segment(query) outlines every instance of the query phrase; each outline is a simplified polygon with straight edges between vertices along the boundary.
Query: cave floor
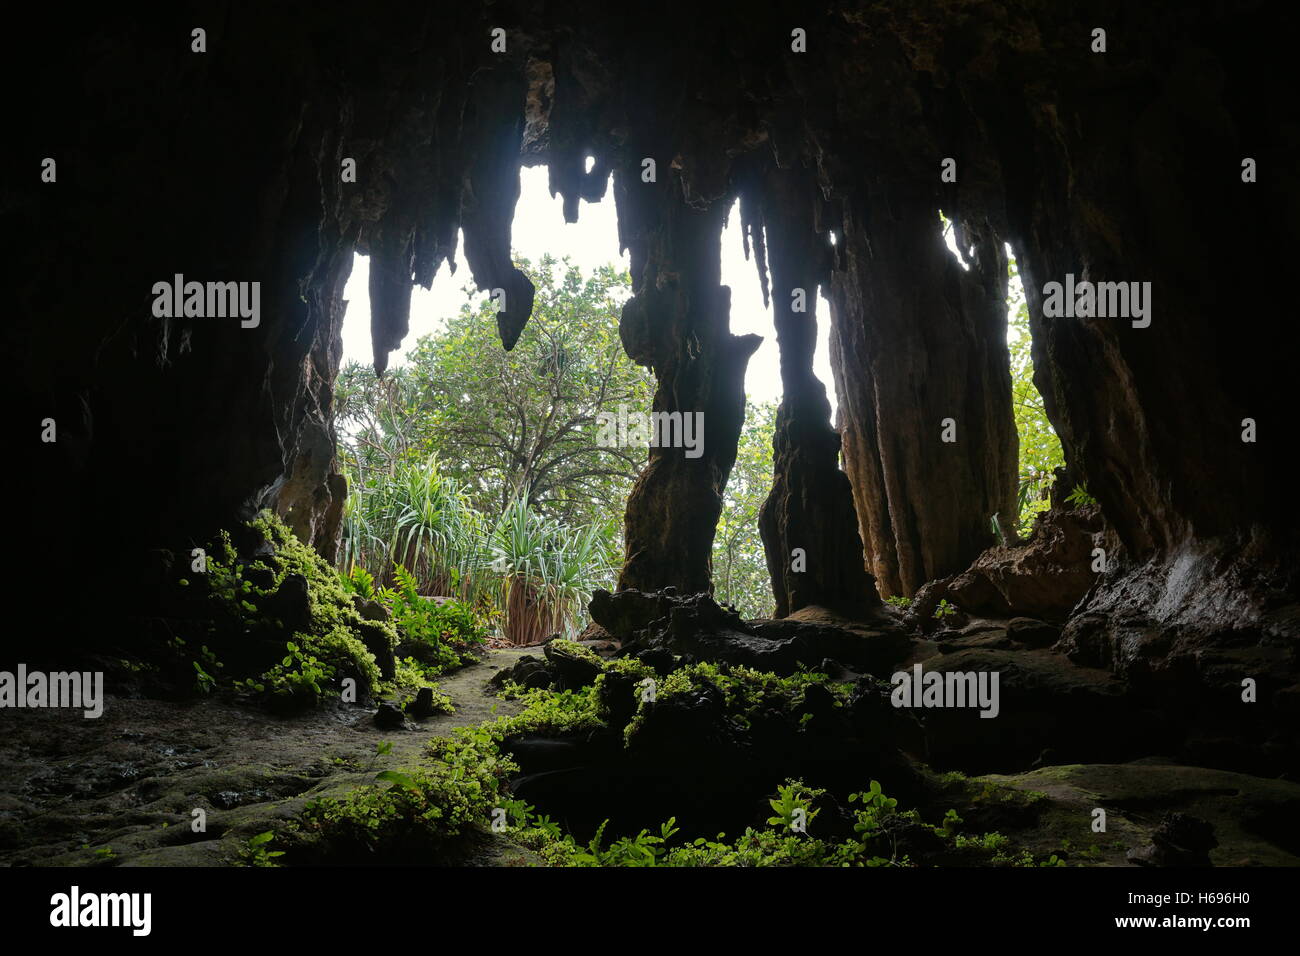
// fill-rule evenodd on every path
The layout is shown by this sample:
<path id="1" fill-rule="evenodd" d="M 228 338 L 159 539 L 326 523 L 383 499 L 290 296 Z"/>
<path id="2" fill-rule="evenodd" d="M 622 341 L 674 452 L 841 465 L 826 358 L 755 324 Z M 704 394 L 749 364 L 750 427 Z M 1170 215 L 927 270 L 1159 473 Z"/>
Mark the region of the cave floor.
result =
<path id="1" fill-rule="evenodd" d="M 15 710 L 6 712 L 0 752 L 0 865 L 222 865 L 236 863 L 247 839 L 297 815 L 309 801 L 371 783 L 377 772 L 417 762 L 428 739 L 517 710 L 519 705 L 484 692 L 485 680 L 528 650 L 491 650 L 486 661 L 459 670 L 439 681 L 439 689 L 453 699 L 457 711 L 418 722 L 417 730 L 384 730 L 374 725 L 372 709 L 333 703 L 314 713 L 286 718 L 221 699 L 180 702 L 107 697 L 102 717 L 92 720 L 68 710 Z M 206 813 L 206 833 L 192 830 L 194 808 Z M 392 742 L 390 753 L 376 754 L 381 742 Z M 485 863 L 510 862 L 490 857 Z"/>
<path id="2" fill-rule="evenodd" d="M 248 839 L 296 816 L 309 801 L 372 783 L 377 772 L 418 763 L 428 739 L 520 709 L 518 704 L 493 697 L 485 682 L 531 649 L 495 649 L 485 659 L 441 680 L 439 688 L 453 699 L 457 712 L 424 720 L 413 730 L 385 730 L 374 726 L 371 709 L 335 704 L 304 716 L 283 718 L 221 699 L 180 702 L 108 697 L 102 718 L 89 720 L 72 711 L 25 710 L 6 713 L 0 752 L 0 865 L 64 865 L 215 866 L 237 864 Z M 1016 839 L 1047 852 L 1070 844 L 1101 844 L 1088 830 L 1092 807 L 1105 806 L 1109 818 L 1104 852 L 1089 859 L 1092 864 L 1125 866 L 1125 848 L 1144 844 L 1166 810 L 1181 810 L 1213 822 L 1220 846 L 1210 853 L 1216 865 L 1300 865 L 1300 839 L 1290 822 L 1300 810 L 1300 784 L 1175 764 L 1151 758 L 1128 763 L 1044 767 L 1024 774 L 972 779 L 1046 794 L 1048 811 Z M 471 862 L 480 865 L 527 865 L 537 858 L 505 841 L 492 841 Z M 195 833 L 191 825 L 195 808 L 206 813 L 206 832 Z M 392 751 L 379 756 L 377 747 L 391 741 Z"/>

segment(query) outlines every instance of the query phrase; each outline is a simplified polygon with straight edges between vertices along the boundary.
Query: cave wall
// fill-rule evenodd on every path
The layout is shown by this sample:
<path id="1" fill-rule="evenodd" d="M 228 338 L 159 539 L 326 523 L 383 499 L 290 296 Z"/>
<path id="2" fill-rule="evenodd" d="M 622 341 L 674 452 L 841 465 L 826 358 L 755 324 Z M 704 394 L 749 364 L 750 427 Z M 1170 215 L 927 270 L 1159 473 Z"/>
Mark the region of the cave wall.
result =
<path id="1" fill-rule="evenodd" d="M 1277 592 L 1294 593 L 1295 518 L 1284 491 L 1294 324 L 1273 321 L 1297 206 L 1297 125 L 1265 70 L 1283 59 L 1290 12 L 1280 3 L 1097 3 L 1081 14 L 1048 2 L 930 2 L 899 4 L 666 5 L 644 18 L 592 3 L 540 7 L 525 3 L 282 7 L 233 3 L 178 5 L 142 21 L 96 13 L 70 26 L 46 10 L 28 28 L 40 60 L 4 64 L 16 98 L 0 218 L 10 237 L 8 424 L 24 465 L 16 470 L 15 569 L 61 564 L 89 547 L 147 586 L 169 558 L 260 507 L 274 506 L 326 554 L 335 546 L 343 488 L 332 458 L 331 390 L 339 359 L 343 288 L 355 250 L 371 256 L 372 337 L 379 369 L 408 332 L 410 290 L 452 259 L 460 229 L 476 284 L 507 296 L 497 325 L 508 348 L 526 323 L 533 290 L 509 259 L 509 230 L 520 163 L 546 163 L 569 218 L 614 175 L 621 244 L 630 251 L 634 289 L 619 328 L 629 353 L 657 373 L 656 410 L 705 413 L 705 455 L 655 448 L 629 502 L 623 587 L 707 589 L 709 547 L 743 412 L 743 371 L 757 341 L 732 335 L 716 250 L 723 214 L 738 196 L 762 216 L 773 285 L 827 285 L 844 471 L 808 368 L 808 329 L 777 309 L 786 394 L 764 536 L 777 559 L 810 536 L 822 555 L 810 577 L 775 576 L 781 608 L 854 597 L 907 592 L 928 578 L 959 570 L 993 540 L 990 518 L 1010 514 L 1015 452 L 1004 351 L 1005 241 L 1016 251 L 1030 300 L 1037 379 L 1073 470 L 1086 480 L 1116 537 L 1115 562 L 1088 600 L 1109 608 L 1144 574 L 1133 600 L 1165 618 L 1172 573 L 1194 607 L 1206 576 L 1231 563 L 1236 583 L 1216 607 L 1262 613 Z M 1152 326 L 1042 318 L 1042 284 L 1066 275 L 1153 282 Z M 199 280 L 261 281 L 261 322 L 152 317 L 150 287 L 177 273 Z M 973 268 L 963 271 L 941 245 L 938 209 L 955 221 Z M 1257 419 L 1261 440 L 1241 443 L 1241 418 Z M 1108 52 L 1089 51 L 1091 29 L 1108 28 Z M 1241 183 L 1240 161 L 1258 159 L 1259 182 Z M 40 182 L 42 157 L 58 159 L 57 183 Z M 58 442 L 38 441 L 44 418 L 57 419 Z M 207 53 L 191 52 L 193 27 L 207 29 Z M 957 158 L 957 182 L 940 180 L 942 158 Z M 786 172 L 783 186 L 755 178 L 754 169 Z M 940 441 L 945 417 L 956 419 L 957 443 Z M 807 52 L 791 50 L 792 28 L 806 30 Z M 355 184 L 339 176 L 345 158 L 357 160 Z M 494 27 L 506 30 L 506 51 L 491 50 Z M 644 159 L 656 159 L 657 179 L 643 180 Z"/>
<path id="2" fill-rule="evenodd" d="M 923 583 L 964 569 L 976 555 L 995 542 L 993 520 L 1007 528 L 1014 517 L 1018 445 L 1012 409 L 1006 314 L 1007 260 L 995 236 L 983 235 L 974 243 L 970 272 L 964 271 L 944 245 L 937 223 L 935 190 L 883 186 L 844 202 L 845 264 L 832 285 L 832 348 L 841 424 L 845 437 L 845 469 L 853 483 L 857 511 L 874 573 L 887 594 L 912 595 Z"/>

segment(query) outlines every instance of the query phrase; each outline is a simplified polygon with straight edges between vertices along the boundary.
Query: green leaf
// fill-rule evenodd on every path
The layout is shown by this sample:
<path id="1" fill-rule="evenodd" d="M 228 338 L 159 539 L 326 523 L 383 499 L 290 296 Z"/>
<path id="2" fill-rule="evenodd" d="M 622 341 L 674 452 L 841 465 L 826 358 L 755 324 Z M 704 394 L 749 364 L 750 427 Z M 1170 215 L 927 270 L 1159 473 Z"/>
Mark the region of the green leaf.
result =
<path id="1" fill-rule="evenodd" d="M 400 772 L 392 770 L 385 770 L 376 775 L 376 780 L 391 783 L 394 787 L 416 791 L 421 789 L 415 780 L 409 776 Z"/>

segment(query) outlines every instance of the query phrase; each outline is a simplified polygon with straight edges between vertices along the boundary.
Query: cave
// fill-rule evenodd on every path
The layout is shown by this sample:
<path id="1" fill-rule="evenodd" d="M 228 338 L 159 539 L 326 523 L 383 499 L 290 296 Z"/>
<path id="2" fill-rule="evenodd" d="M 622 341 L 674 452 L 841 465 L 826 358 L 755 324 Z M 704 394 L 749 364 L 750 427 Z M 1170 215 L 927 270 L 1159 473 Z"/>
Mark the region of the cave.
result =
<path id="1" fill-rule="evenodd" d="M 173 735 L 186 719 L 166 681 L 131 683 L 132 667 L 180 636 L 196 647 L 215 626 L 178 587 L 223 533 L 241 562 L 281 546 L 246 529 L 268 513 L 324 565 L 337 562 L 349 485 L 338 463 L 334 399 L 353 256 L 367 255 L 372 367 L 381 376 L 411 335 L 411 296 L 464 253 L 475 287 L 493 297 L 499 348 L 513 350 L 531 320 L 535 287 L 511 257 L 520 168 L 543 166 L 570 222 L 584 203 L 613 203 L 632 284 L 616 330 L 627 357 L 654 375 L 653 412 L 703 421 L 701 448 L 652 446 L 626 501 L 617 583 L 593 594 L 580 639 L 482 662 L 454 686 L 473 698 L 494 672 L 532 687 L 593 695 L 604 721 L 598 731 L 533 726 L 502 741 L 512 794 L 589 840 L 605 822 L 611 839 L 674 817 L 691 840 L 762 823 L 767 803 L 805 799 L 828 840 L 854 837 L 848 793 L 880 783 L 917 817 L 884 827 L 915 861 L 963 865 L 941 820 L 947 800 L 972 829 L 1022 828 L 1031 860 L 1062 846 L 1047 820 L 1080 819 L 1069 865 L 1300 865 L 1293 824 L 1300 807 L 1300 525 L 1288 502 L 1297 325 L 1280 313 L 1300 209 L 1300 125 L 1277 77 L 1296 18 L 1282 3 L 970 1 L 616 5 L 468 1 L 456 4 L 174 4 L 147 17 L 31 10 L 29 61 L 7 60 L 12 100 L 0 221 L 9 237 L 6 401 L 15 503 L 5 557 L 11 597 L 25 606 L 4 639 L 3 672 L 108 672 L 103 721 L 84 721 L 0 694 L 8 743 L 0 856 L 12 865 L 219 865 L 273 827 L 247 811 L 343 786 L 323 770 L 261 778 L 221 765 L 229 784 L 187 791 L 189 768 L 112 773 L 79 753 L 120 747 L 119 703 Z M 761 337 L 735 333 L 718 257 L 724 219 L 735 203 L 781 359 L 771 489 L 758 520 L 776 611 L 754 620 L 715 600 L 711 549 L 745 416 L 745 372 Z M 1035 384 L 1064 454 L 1048 507 L 1028 534 L 1015 529 L 1018 442 L 1007 347 L 1008 259 L 1025 284 Z M 330 856 L 320 840 L 297 849 L 303 862 L 499 863 L 488 818 L 464 847 L 435 836 Z M 136 839 L 125 805 L 173 815 L 187 839 Z M 737 716 L 738 686 L 760 671 L 791 699 Z M 277 752 L 275 727 L 312 717 L 276 713 L 256 759 L 309 762 L 302 741 Z M 207 737 L 239 734 L 238 701 L 219 701 Z M 990 774 L 1009 790 L 1000 809 L 967 799 Z M 829 337 L 830 383 L 812 372 L 819 327 Z M 229 650 L 226 668 L 261 666 L 264 647 Z M 658 701 L 636 697 L 641 679 L 683 689 Z M 190 804 L 221 824 L 207 835 L 188 829 Z M 1114 825 L 1084 853 L 1098 806 Z M 331 703 L 368 721 L 383 701 Z M 961 254 L 944 248 L 941 213 Z M 110 813 L 105 795 L 134 793 Z"/>

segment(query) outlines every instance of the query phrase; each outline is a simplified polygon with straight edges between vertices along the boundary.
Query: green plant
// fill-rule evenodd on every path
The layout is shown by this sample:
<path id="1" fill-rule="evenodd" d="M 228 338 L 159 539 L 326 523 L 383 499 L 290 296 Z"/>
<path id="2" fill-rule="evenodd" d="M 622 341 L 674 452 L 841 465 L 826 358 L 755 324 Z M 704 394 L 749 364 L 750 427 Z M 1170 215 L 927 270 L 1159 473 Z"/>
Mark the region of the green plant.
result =
<path id="1" fill-rule="evenodd" d="M 901 595 L 893 595 L 884 599 L 886 603 L 892 606 L 905 609 L 911 606 L 912 599 Z"/>
<path id="2" fill-rule="evenodd" d="M 509 505 L 494 526 L 488 543 L 492 568 L 500 573 L 500 600 L 503 613 L 505 636 L 515 644 L 536 644 L 555 633 L 572 633 L 576 619 L 596 586 L 612 584 L 615 559 L 611 546 L 613 537 L 612 524 L 593 524 L 572 530 L 532 509 L 522 496 Z"/>
<path id="3" fill-rule="evenodd" d="M 192 665 L 196 673 L 196 680 L 195 685 L 197 690 L 201 693 L 206 694 L 215 688 L 217 683 L 215 678 L 208 674 L 198 662 L 194 661 Z"/>
<path id="4" fill-rule="evenodd" d="M 210 644 L 238 653 L 250 644 L 281 641 L 287 653 L 270 669 L 235 679 L 236 688 L 245 692 L 308 703 L 318 701 L 326 692 L 327 684 L 339 677 L 353 677 L 363 691 L 375 688 L 379 680 L 378 665 L 359 635 L 378 636 L 395 644 L 397 635 L 391 624 L 363 621 L 336 571 L 313 549 L 299 541 L 281 519 L 265 511 L 248 523 L 248 533 L 270 545 L 272 556 L 254 560 L 240 559 L 227 532 L 220 533 L 207 558 L 206 586 L 210 617 Z M 277 614 L 282 592 L 289 584 L 299 587 L 305 580 L 307 619 L 291 631 Z M 205 645 L 203 666 L 195 669 L 209 675 L 221 665 Z"/>
<path id="5" fill-rule="evenodd" d="M 340 797 L 327 797 L 309 803 L 287 835 L 289 858 L 299 861 L 345 858 L 413 861 L 427 862 L 460 846 L 472 833 L 485 833 L 508 776 L 518 769 L 497 747 L 499 737 L 483 728 L 463 728 L 450 738 L 436 738 L 427 749 L 433 765 L 382 771 L 376 776 L 376 785 L 360 787 Z"/>
<path id="6" fill-rule="evenodd" d="M 810 790 L 797 781 L 790 780 L 778 787 L 778 798 L 768 800 L 775 815 L 767 819 L 767 824 L 798 832 L 805 832 L 807 827 L 821 810 L 811 809 L 811 801 L 825 791 Z"/>
<path id="7" fill-rule="evenodd" d="M 1050 507 L 1049 492 L 1056 469 L 1064 465 L 1063 448 L 1046 414 L 1045 403 L 1035 384 L 1028 304 L 1015 257 L 1008 256 L 1007 337 L 1010 360 L 1012 409 L 1018 437 L 1017 521 L 1018 530 L 1022 535 L 1038 514 Z"/>
<path id="8" fill-rule="evenodd" d="M 344 587 L 348 592 L 369 600 L 376 598 L 375 577 L 364 567 L 360 565 L 354 565 L 348 573 L 339 572 Z"/>
<path id="9" fill-rule="evenodd" d="M 1086 486 L 1079 484 L 1066 496 L 1066 500 L 1077 507 L 1082 507 L 1095 505 L 1099 502 L 1087 491 Z"/>
<path id="10" fill-rule="evenodd" d="M 935 831 L 945 838 L 953 836 L 957 833 L 957 828 L 963 821 L 955 809 L 948 809 L 945 814 L 942 826 Z"/>
<path id="11" fill-rule="evenodd" d="M 941 620 L 953 616 L 958 613 L 958 608 L 945 599 L 941 599 L 933 614 L 934 619 Z"/>
<path id="12" fill-rule="evenodd" d="M 285 851 L 270 850 L 268 846 L 275 837 L 274 831 L 267 831 L 252 837 L 247 841 L 244 851 L 244 859 L 248 866 L 269 867 L 279 865 L 272 862 L 275 858 L 283 856 Z"/>

